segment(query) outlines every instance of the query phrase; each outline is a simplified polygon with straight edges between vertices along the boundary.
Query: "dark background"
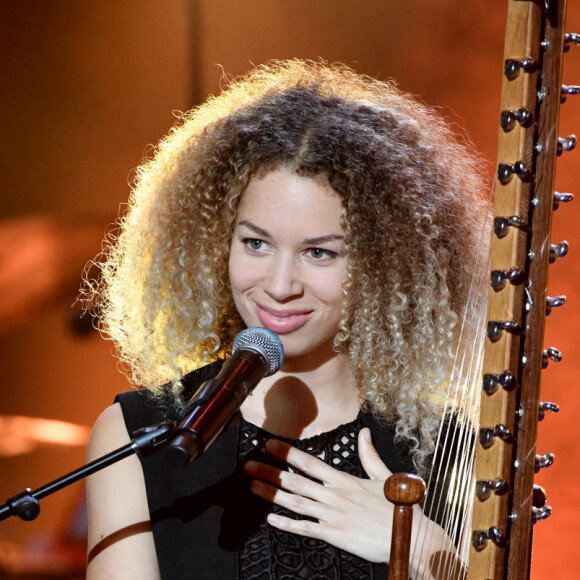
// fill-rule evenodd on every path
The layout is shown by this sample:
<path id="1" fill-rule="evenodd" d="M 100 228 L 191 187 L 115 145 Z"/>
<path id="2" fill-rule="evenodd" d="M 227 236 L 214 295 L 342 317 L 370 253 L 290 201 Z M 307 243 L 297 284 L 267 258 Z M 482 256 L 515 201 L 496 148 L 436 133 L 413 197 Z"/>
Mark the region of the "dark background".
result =
<path id="1" fill-rule="evenodd" d="M 0 220 L 13 220 L 32 215 L 51 216 L 66 237 L 81 222 L 103 232 L 127 198 L 133 170 L 174 121 L 173 111 L 183 111 L 219 89 L 223 71 L 234 76 L 263 61 L 298 57 L 346 62 L 362 72 L 381 78 L 395 78 L 401 87 L 439 109 L 453 123 L 466 131 L 487 162 L 491 185 L 497 136 L 506 6 L 503 0 L 417 0 L 406 2 L 366 0 L 50 0 L 0 0 Z M 99 252 L 98 242 L 77 245 L 67 241 L 70 257 L 60 259 L 79 261 L 69 286 L 29 318 L 0 328 L 1 393 L 0 415 L 19 415 L 61 420 L 89 427 L 118 391 L 128 388 L 107 343 L 94 332 L 83 336 L 73 331 L 74 303 L 83 262 Z M 555 514 L 536 525 L 532 578 L 575 578 L 578 559 L 574 540 L 579 513 L 575 483 L 578 473 L 575 439 L 580 397 L 576 393 L 580 356 L 575 330 L 580 310 L 578 201 L 557 212 L 552 241 L 570 240 L 571 255 L 551 269 L 550 294 L 568 294 L 568 304 L 548 318 L 546 343 L 564 351 L 564 362 L 545 371 L 542 399 L 558 401 L 562 410 L 540 425 L 538 452 L 556 452 L 556 464 L 536 478 L 546 489 Z M 16 568 L 24 548 L 29 563 L 55 564 L 49 557 L 60 549 L 54 542 L 72 536 L 67 526 L 84 490 L 78 485 L 43 501 L 40 519 L 29 525 L 15 520 L 0 523 L 0 562 L 12 562 Z M 7 449 L 0 456 L 0 501 L 26 486 L 37 487 L 84 462 L 84 446 L 41 443 L 23 454 Z M 573 152 L 558 162 L 557 190 L 575 191 L 579 153 Z M 580 96 L 563 107 L 560 134 L 564 136 L 579 128 Z M 580 48 L 565 58 L 564 82 L 580 84 Z M 580 6 L 570 1 L 567 30 L 580 27 Z M 6 254 L 24 242 L 19 233 L 0 250 L 0 271 Z M 30 277 L 39 269 L 31 261 Z M 54 255 L 66 255 L 61 247 Z"/>

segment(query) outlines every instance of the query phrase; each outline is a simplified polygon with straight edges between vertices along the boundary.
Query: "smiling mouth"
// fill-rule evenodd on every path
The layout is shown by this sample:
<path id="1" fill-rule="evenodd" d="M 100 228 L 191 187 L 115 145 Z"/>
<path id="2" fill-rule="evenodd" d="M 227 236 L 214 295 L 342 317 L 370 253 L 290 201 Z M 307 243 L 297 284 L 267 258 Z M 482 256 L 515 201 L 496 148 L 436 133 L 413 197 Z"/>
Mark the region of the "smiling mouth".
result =
<path id="1" fill-rule="evenodd" d="M 310 310 L 275 310 L 260 305 L 256 303 L 256 310 L 259 320 L 266 329 L 279 334 L 283 334 L 292 332 L 302 327 L 310 320 L 312 313 Z"/>

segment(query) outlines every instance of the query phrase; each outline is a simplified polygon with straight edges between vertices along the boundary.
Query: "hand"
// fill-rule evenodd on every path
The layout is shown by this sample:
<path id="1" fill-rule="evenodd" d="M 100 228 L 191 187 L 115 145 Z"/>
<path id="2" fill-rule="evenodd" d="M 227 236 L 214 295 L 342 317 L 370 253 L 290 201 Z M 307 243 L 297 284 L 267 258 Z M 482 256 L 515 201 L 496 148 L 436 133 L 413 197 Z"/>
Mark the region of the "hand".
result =
<path id="1" fill-rule="evenodd" d="M 384 482 L 391 474 L 372 445 L 370 431 L 366 427 L 360 431 L 358 441 L 359 455 L 364 470 L 370 479 L 362 479 L 337 470 L 319 459 L 277 440 L 269 440 L 266 445 L 267 452 L 319 481 L 313 481 L 303 476 L 278 469 L 268 465 L 251 461 L 245 465 L 245 472 L 256 479 L 251 486 L 252 493 L 301 515 L 316 518 L 316 522 L 305 520 L 295 520 L 270 513 L 267 519 L 269 524 L 284 531 L 322 540 L 372 562 L 389 562 L 393 507 L 385 498 L 383 491 Z"/>

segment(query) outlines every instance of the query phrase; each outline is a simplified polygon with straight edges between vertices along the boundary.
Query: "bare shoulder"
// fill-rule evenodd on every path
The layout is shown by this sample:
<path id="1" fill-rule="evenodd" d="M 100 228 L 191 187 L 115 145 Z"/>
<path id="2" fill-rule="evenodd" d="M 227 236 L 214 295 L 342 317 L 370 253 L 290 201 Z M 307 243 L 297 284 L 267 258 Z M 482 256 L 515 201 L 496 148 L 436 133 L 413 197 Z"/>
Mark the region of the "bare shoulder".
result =
<path id="1" fill-rule="evenodd" d="M 106 409 L 99 417 L 93 427 L 89 441 L 87 452 L 87 460 L 92 461 L 117 448 L 130 442 L 130 438 L 126 428 L 121 407 L 119 403 L 115 403 Z"/>
<path id="2" fill-rule="evenodd" d="M 88 579 L 105 578 L 133 578 L 156 579 L 160 577 L 155 553 L 143 473 L 139 459 L 135 456 L 131 456 L 90 476 L 87 480 L 87 501 L 89 516 L 89 529 L 88 546 L 89 554 Z M 116 402 L 101 415 L 94 425 L 88 445 L 87 458 L 92 461 L 130 442 L 120 405 Z"/>

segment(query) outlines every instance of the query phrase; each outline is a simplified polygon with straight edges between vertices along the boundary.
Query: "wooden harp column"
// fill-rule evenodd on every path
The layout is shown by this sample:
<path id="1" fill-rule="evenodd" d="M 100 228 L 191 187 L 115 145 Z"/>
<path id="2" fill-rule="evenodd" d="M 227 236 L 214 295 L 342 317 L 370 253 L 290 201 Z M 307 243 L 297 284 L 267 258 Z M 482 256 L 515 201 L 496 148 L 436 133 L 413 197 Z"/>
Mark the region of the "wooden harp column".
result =
<path id="1" fill-rule="evenodd" d="M 538 418 L 546 410 L 557 410 L 556 405 L 540 403 L 540 373 L 550 360 L 560 360 L 560 352 L 542 347 L 546 312 L 564 302 L 565 297 L 548 298 L 546 291 L 549 263 L 565 255 L 567 242 L 552 245 L 550 241 L 552 212 L 560 201 L 567 201 L 572 196 L 555 194 L 553 189 L 556 156 L 574 147 L 575 137 L 559 139 L 557 133 L 560 101 L 566 92 L 573 93 L 576 87 L 561 88 L 561 68 L 565 39 L 563 29 L 566 0 L 539 1 L 509 0 L 498 151 L 486 340 L 481 400 L 480 429 L 476 454 L 476 496 L 474 500 L 472 544 L 469 565 L 469 580 L 506 579 L 521 580 L 529 577 L 532 525 L 538 519 L 545 519 L 551 511 L 533 493 L 534 472 L 552 463 L 553 455 L 538 456 L 535 450 Z"/>

